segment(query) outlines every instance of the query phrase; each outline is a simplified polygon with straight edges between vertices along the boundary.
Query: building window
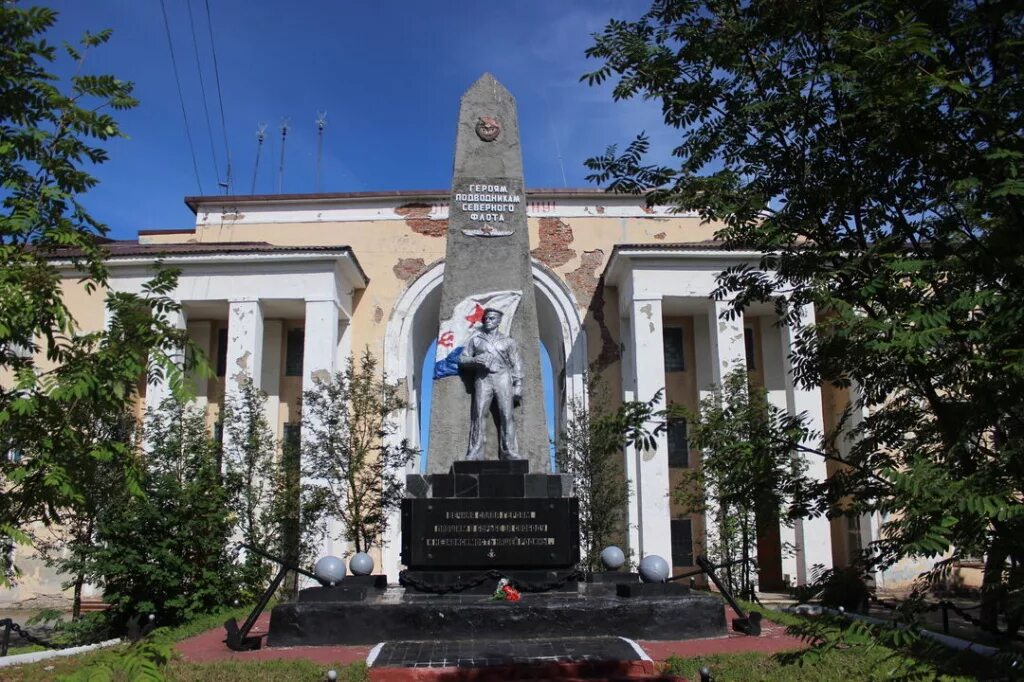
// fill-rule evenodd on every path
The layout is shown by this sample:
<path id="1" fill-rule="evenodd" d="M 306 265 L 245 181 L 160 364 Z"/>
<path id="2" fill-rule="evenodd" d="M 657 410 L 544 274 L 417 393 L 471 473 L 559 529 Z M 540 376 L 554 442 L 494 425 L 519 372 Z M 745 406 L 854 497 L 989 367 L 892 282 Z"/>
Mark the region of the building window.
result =
<path id="1" fill-rule="evenodd" d="M 754 331 L 752 328 L 744 328 L 744 335 L 745 345 L 746 365 L 749 372 L 757 369 L 756 364 L 755 342 Z"/>
<path id="2" fill-rule="evenodd" d="M 228 328 L 219 328 L 217 336 L 216 377 L 224 377 L 226 373 L 228 342 Z"/>
<path id="3" fill-rule="evenodd" d="M 861 530 L 861 519 L 859 515 L 847 516 L 848 546 L 849 555 L 848 560 L 852 560 L 855 555 L 859 554 L 862 549 Z"/>
<path id="4" fill-rule="evenodd" d="M 285 448 L 298 449 L 301 444 L 301 425 L 298 423 L 287 423 L 283 425 L 283 444 Z"/>
<path id="5" fill-rule="evenodd" d="M 664 327 L 663 332 L 664 362 L 666 372 L 676 372 L 685 370 L 683 340 L 683 329 L 678 327 Z"/>
<path id="6" fill-rule="evenodd" d="M 689 452 L 687 424 L 686 420 L 676 420 L 669 423 L 667 432 L 668 448 L 668 463 L 670 467 L 683 468 L 689 468 L 689 463 L 688 458 Z"/>
<path id="7" fill-rule="evenodd" d="M 690 519 L 671 519 L 671 540 L 672 562 L 673 566 L 693 566 L 692 528 L 692 523 Z"/>
<path id="8" fill-rule="evenodd" d="M 287 331 L 286 348 L 285 376 L 302 376 L 303 372 L 304 346 L 304 328 L 292 328 Z"/>
<path id="9" fill-rule="evenodd" d="M 213 426 L 213 439 L 216 444 L 216 467 L 218 474 L 223 474 L 223 450 L 224 430 L 223 421 L 216 421 Z"/>

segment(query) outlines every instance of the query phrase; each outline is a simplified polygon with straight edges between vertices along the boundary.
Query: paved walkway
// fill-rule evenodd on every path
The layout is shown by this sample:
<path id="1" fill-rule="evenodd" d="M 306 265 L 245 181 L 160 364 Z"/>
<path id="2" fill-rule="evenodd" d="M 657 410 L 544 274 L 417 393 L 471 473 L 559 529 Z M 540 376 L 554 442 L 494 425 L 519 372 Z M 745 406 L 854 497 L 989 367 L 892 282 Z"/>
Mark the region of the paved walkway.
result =
<path id="1" fill-rule="evenodd" d="M 677 641 L 638 641 L 644 660 L 622 661 L 610 677 L 626 679 L 671 679 L 657 677 L 658 664 L 673 656 L 687 657 L 728 653 L 752 652 L 771 653 L 796 650 L 806 646 L 802 641 L 785 634 L 785 627 L 763 619 L 761 637 L 751 637 L 732 632 L 723 637 Z M 367 660 L 373 646 L 357 646 L 265 648 L 250 652 L 232 652 L 224 643 L 224 629 L 217 628 L 180 642 L 177 647 L 184 660 L 197 663 L 227 660 L 305 659 L 323 665 L 352 663 Z M 512 669 L 498 668 L 406 668 L 372 667 L 370 679 L 379 680 L 421 682 L 437 680 L 471 680 L 475 682 L 486 680 L 511 679 Z M 554 664 L 560 678 L 590 677 L 586 664 L 568 663 Z M 250 635 L 265 636 L 269 625 L 269 614 L 265 613 L 258 619 Z M 733 613 L 727 609 L 726 618 L 731 625 Z M 555 676 L 552 668 L 547 676 Z"/>

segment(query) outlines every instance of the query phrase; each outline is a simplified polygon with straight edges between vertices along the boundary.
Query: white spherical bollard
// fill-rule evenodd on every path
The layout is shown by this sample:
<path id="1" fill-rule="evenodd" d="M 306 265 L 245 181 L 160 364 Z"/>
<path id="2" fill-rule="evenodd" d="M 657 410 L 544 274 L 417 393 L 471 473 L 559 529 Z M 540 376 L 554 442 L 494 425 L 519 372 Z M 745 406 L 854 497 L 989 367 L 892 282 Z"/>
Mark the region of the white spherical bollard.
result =
<path id="1" fill-rule="evenodd" d="M 346 572 L 344 563 L 340 558 L 333 556 L 324 556 L 316 562 L 314 569 L 314 573 L 322 583 L 329 586 L 333 586 L 340 582 L 344 577 Z"/>
<path id="2" fill-rule="evenodd" d="M 664 558 L 657 555 L 648 555 L 642 559 L 639 565 L 639 570 L 642 581 L 649 583 L 664 583 L 669 576 L 670 572 L 670 567 Z"/>
<path id="3" fill-rule="evenodd" d="M 368 554 L 360 552 L 354 555 L 350 560 L 349 565 L 349 569 L 352 575 L 370 575 L 374 567 L 374 561 Z"/>
<path id="4" fill-rule="evenodd" d="M 600 557 L 603 564 L 607 570 L 613 571 L 622 567 L 625 562 L 625 556 L 622 550 L 616 546 L 610 546 L 602 550 Z"/>

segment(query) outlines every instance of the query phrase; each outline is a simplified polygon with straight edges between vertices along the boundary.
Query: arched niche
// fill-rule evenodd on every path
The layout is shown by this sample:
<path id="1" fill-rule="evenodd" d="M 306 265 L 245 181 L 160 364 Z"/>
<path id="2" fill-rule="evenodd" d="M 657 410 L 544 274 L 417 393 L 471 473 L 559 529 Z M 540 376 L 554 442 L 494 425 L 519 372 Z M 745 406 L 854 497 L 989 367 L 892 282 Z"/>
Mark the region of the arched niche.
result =
<path id="1" fill-rule="evenodd" d="M 420 425 L 420 394 L 422 363 L 425 354 L 438 333 L 439 311 L 444 265 L 443 259 L 431 265 L 408 285 L 395 304 L 386 329 L 383 368 L 388 378 L 401 384 L 406 392 L 408 407 L 396 417 L 402 427 L 402 436 L 418 447 L 421 442 Z M 558 433 L 566 417 L 568 406 L 574 399 L 586 404 L 585 374 L 587 345 L 581 317 L 572 292 L 554 272 L 534 259 L 532 264 L 540 338 L 551 360 L 555 407 L 555 432 Z M 409 472 L 420 471 L 420 462 L 410 462 Z"/>

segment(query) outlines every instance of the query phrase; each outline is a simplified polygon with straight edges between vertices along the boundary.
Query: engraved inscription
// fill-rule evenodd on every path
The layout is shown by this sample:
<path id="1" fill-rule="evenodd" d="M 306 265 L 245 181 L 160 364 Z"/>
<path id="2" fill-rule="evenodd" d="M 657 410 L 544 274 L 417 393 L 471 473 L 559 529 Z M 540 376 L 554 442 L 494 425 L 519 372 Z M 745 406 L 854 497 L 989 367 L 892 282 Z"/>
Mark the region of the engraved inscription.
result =
<path id="1" fill-rule="evenodd" d="M 502 225 L 510 215 L 522 211 L 522 196 L 514 191 L 509 191 L 507 185 L 499 184 L 489 184 L 478 180 L 456 188 L 452 205 L 455 212 L 460 213 L 477 226 L 462 231 L 469 236 L 508 236 L 514 231 Z"/>

